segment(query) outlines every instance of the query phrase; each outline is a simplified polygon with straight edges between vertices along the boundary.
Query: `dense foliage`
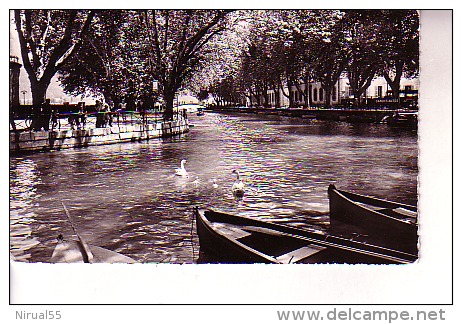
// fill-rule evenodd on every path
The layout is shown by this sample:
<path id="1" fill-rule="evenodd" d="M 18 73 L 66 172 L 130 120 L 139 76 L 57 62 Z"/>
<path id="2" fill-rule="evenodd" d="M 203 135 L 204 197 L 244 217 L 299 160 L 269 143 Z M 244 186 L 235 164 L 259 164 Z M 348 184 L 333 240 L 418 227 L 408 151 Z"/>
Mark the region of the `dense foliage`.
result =
<path id="1" fill-rule="evenodd" d="M 331 92 L 341 74 L 346 75 L 355 98 L 359 99 L 369 86 L 373 77 L 384 76 L 397 97 L 399 93 L 399 83 L 402 76 L 417 77 L 419 70 L 419 16 L 416 10 L 250 10 L 237 11 L 215 10 L 16 10 L 15 16 L 24 64 L 31 81 L 35 102 L 42 101 L 51 77 L 58 72 L 65 91 L 74 95 L 88 94 L 101 96 L 108 102 L 128 101 L 133 106 L 138 99 L 151 104 L 157 101 L 165 105 L 165 119 L 172 118 L 174 99 L 180 89 L 189 88 L 202 98 L 212 95 L 218 104 L 242 102 L 252 95 L 262 107 L 269 105 L 268 92 L 281 93 L 294 105 L 293 98 L 287 90 L 295 86 L 304 98 L 305 106 L 311 102 L 308 87 L 300 88 L 313 82 L 321 82 L 326 95 L 326 105 L 330 105 Z M 276 98 L 276 106 L 281 98 Z"/>
<path id="2" fill-rule="evenodd" d="M 106 102 L 117 107 L 121 101 L 125 101 L 130 109 L 134 109 L 135 101 L 139 99 L 145 100 L 149 99 L 153 100 L 157 97 L 153 90 L 154 77 L 149 69 L 150 65 L 149 54 L 145 42 L 147 35 L 138 26 L 143 23 L 144 18 L 142 13 L 134 11 L 108 10 L 100 10 L 95 12 L 95 16 L 89 32 L 85 37 L 80 51 L 74 53 L 73 57 L 60 71 L 60 79 L 66 92 L 74 95 L 87 94 L 98 97 L 102 96 Z"/>

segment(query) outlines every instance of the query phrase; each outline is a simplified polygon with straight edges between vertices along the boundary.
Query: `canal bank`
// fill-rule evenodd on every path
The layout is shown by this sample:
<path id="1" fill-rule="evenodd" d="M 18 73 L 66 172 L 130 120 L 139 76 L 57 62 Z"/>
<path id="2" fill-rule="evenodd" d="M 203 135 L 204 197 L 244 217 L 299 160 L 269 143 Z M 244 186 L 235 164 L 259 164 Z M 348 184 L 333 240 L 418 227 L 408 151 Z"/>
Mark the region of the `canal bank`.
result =
<path id="1" fill-rule="evenodd" d="M 101 128 L 78 129 L 41 131 L 24 131 L 10 132 L 10 153 L 22 153 L 40 151 L 56 150 L 119 143 L 124 142 L 148 140 L 154 138 L 168 137 L 178 135 L 189 131 L 188 119 L 182 119 L 171 121 L 162 121 L 150 124 L 121 124 L 116 126 Z"/>
<path id="2" fill-rule="evenodd" d="M 344 109 L 331 109 L 309 108 L 266 108 L 244 107 L 213 107 L 211 110 L 215 112 L 234 112 L 254 114 L 276 115 L 329 121 L 339 121 L 363 123 L 379 123 L 398 114 L 402 114 L 404 110 L 389 109 L 374 109 L 370 108 L 366 109 L 356 109 L 352 108 Z M 406 113 L 417 114 L 417 111 L 405 110 Z"/>

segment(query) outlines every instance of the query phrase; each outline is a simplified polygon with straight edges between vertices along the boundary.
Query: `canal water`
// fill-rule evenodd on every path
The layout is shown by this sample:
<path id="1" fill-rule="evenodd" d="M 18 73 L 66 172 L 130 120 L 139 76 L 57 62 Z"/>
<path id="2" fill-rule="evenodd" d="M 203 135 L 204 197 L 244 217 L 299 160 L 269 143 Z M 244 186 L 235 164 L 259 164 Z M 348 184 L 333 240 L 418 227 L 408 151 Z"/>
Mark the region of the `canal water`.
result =
<path id="1" fill-rule="evenodd" d="M 62 204 L 67 207 L 77 231 L 88 243 L 122 253 L 140 262 L 173 263 L 196 263 L 199 257 L 199 245 L 192 216 L 193 207 L 210 208 L 318 231 L 326 231 L 329 227 L 327 187 L 333 182 L 338 188 L 410 204 L 417 204 L 418 152 L 418 140 L 416 131 L 396 130 L 380 124 L 354 124 L 300 119 L 278 116 L 207 113 L 203 116 L 191 116 L 191 128 L 189 133 L 173 138 L 39 153 L 10 157 L 10 251 L 17 260 L 28 262 L 49 262 L 58 234 L 73 238 L 73 231 Z M 245 196 L 241 199 L 234 198 L 231 188 L 235 178 L 234 170 L 238 170 L 246 186 Z M 187 160 L 185 167 L 189 174 L 187 178 L 174 175 L 182 159 Z"/>

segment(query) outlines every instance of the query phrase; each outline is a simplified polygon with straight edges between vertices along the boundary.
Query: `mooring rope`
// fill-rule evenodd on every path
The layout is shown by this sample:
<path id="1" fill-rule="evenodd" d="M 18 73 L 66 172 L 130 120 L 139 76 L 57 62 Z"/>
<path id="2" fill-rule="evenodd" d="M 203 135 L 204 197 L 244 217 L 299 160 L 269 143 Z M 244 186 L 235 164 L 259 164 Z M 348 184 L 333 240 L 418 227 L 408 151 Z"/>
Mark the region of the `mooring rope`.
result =
<path id="1" fill-rule="evenodd" d="M 193 239 L 194 237 L 193 231 L 194 227 L 194 225 L 195 211 L 197 207 L 196 206 L 193 210 L 191 221 L 191 227 L 190 236 L 192 251 L 192 259 L 194 263 L 195 252 Z"/>

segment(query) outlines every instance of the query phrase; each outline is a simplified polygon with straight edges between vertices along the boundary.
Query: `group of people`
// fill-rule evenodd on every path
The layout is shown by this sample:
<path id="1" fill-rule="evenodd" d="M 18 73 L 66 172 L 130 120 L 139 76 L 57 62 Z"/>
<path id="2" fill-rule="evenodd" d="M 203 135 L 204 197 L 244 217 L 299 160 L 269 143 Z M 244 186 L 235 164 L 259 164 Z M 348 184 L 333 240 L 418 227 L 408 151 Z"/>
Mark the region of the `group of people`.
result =
<path id="1" fill-rule="evenodd" d="M 100 100 L 96 100 L 95 109 L 97 113 L 96 122 L 96 127 L 99 128 L 108 127 L 106 126 L 112 127 L 113 119 L 113 112 L 109 105 L 107 104 L 103 104 Z"/>
<path id="2" fill-rule="evenodd" d="M 50 99 L 45 99 L 45 101 L 39 106 L 34 107 L 33 109 L 31 118 L 32 122 L 30 126 L 30 130 L 39 130 L 50 131 L 50 124 L 52 129 L 57 128 L 59 121 L 59 113 L 57 109 L 51 105 Z M 86 117 L 85 106 L 83 102 L 80 102 L 77 107 L 78 111 L 77 113 L 71 112 L 68 118 L 68 122 L 72 129 L 85 127 L 86 121 Z"/>
<path id="3" fill-rule="evenodd" d="M 46 131 L 48 131 L 50 127 L 50 120 L 52 121 L 52 125 L 56 126 L 55 125 L 57 121 L 57 112 L 53 111 L 50 103 L 50 99 L 46 99 L 40 106 L 33 109 L 32 123 L 30 127 L 34 130 L 39 130 L 43 129 Z"/>
<path id="4" fill-rule="evenodd" d="M 112 127 L 114 117 L 116 117 L 118 123 L 120 115 L 125 121 L 126 115 L 123 113 L 126 112 L 128 107 L 127 103 L 123 100 L 116 106 L 112 102 L 106 103 L 100 100 L 96 100 L 95 104 L 96 118 L 96 128 Z M 34 117 L 31 129 L 36 130 L 50 130 L 50 124 L 53 129 L 58 126 L 59 120 L 58 110 L 50 104 L 50 99 L 46 99 L 41 106 L 34 109 L 33 113 Z M 66 111 L 67 119 L 68 123 L 72 129 L 80 129 L 85 128 L 87 120 L 87 111 L 84 102 L 78 102 L 77 108 L 69 107 L 70 111 Z M 148 103 L 144 100 L 140 100 L 135 102 L 133 108 L 139 112 L 143 123 L 147 122 Z"/>
<path id="5" fill-rule="evenodd" d="M 80 129 L 85 128 L 87 116 L 85 108 L 85 103 L 80 101 L 77 105 L 77 113 L 71 113 L 68 118 L 68 122 L 71 127 L 71 129 L 76 129 L 74 128 Z"/>

